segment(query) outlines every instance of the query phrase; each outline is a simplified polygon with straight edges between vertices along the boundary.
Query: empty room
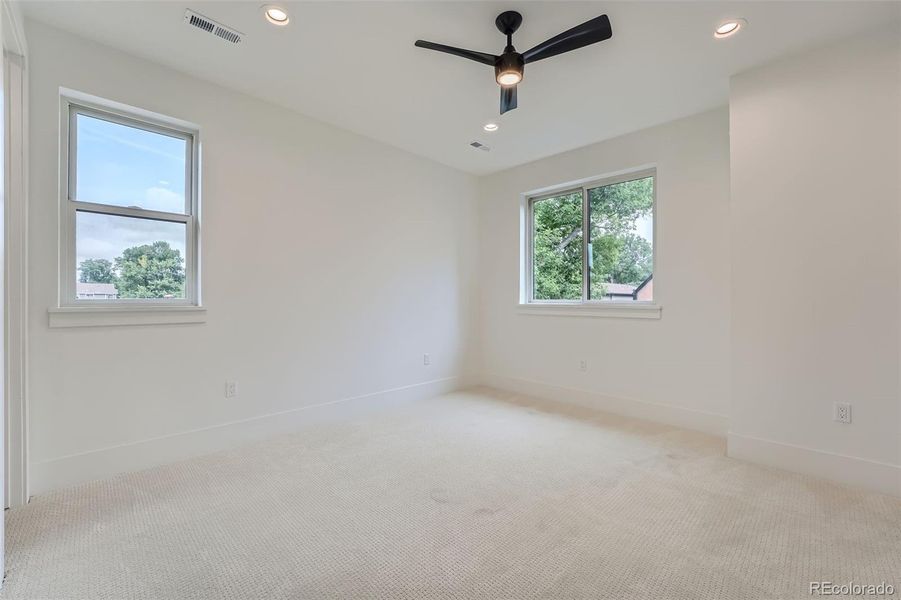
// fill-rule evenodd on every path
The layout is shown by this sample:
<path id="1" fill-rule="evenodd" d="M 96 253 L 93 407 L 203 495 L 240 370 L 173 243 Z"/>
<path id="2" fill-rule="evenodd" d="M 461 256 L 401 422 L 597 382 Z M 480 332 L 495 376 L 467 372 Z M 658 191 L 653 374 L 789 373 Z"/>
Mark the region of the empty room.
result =
<path id="1" fill-rule="evenodd" d="M 2 396 L 5 420 L 0 439 L 5 518 L 0 521 L 1 600 L 167 600 L 320 599 L 493 600 L 901 598 L 901 1 L 560 1 L 0 0 L 2 139 Z"/>

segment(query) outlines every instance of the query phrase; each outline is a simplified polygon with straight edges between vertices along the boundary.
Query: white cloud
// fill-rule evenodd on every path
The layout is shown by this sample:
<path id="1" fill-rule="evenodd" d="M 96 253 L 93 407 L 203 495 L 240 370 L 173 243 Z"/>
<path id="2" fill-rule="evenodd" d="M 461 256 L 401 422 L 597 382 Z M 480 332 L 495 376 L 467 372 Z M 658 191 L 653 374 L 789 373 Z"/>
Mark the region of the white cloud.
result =
<path id="1" fill-rule="evenodd" d="M 185 209 L 185 200 L 183 195 L 162 187 L 151 187 L 145 191 L 146 202 L 143 206 L 145 209 L 177 213 L 183 213 Z"/>
<path id="2" fill-rule="evenodd" d="M 78 137 L 83 141 L 106 141 L 127 146 L 143 152 L 149 153 L 175 161 L 185 161 L 185 155 L 168 152 L 166 150 L 110 133 L 106 130 L 99 127 L 93 127 L 89 119 L 83 123 L 79 121 Z M 165 136 L 148 132 L 141 132 L 148 136 L 153 136 L 157 139 Z M 134 129 L 119 125 L 114 125 L 106 124 L 110 126 L 124 128 L 134 134 Z"/>
<path id="3" fill-rule="evenodd" d="M 185 228 L 183 224 L 142 219 L 137 219 L 89 213 L 79 213 L 76 228 L 76 258 L 77 264 L 88 258 L 102 258 L 111 261 L 122 254 L 124 249 L 138 245 L 151 244 L 156 241 L 166 241 L 185 258 Z"/>

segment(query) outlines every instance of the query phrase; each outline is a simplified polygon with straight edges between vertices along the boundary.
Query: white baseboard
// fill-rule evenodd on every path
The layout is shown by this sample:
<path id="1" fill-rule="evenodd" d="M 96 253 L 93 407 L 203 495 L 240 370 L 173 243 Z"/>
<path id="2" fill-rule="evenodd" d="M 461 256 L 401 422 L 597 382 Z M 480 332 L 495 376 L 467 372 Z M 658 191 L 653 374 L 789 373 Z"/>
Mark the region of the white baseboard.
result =
<path id="1" fill-rule="evenodd" d="M 579 390 L 562 386 L 492 374 L 483 374 L 481 380 L 483 385 L 552 401 L 556 401 L 593 409 L 684 428 L 719 436 L 725 436 L 729 426 L 729 418 L 725 415 L 630 399 L 617 398 L 583 390 Z"/>
<path id="2" fill-rule="evenodd" d="M 463 377 L 450 377 L 307 406 L 202 428 L 32 463 L 30 469 L 30 495 L 39 495 L 55 489 L 165 464 L 230 448 L 283 433 L 301 430 L 312 425 L 364 415 L 369 411 L 382 410 L 386 405 L 422 400 L 466 387 L 471 381 Z"/>
<path id="3" fill-rule="evenodd" d="M 814 476 L 851 486 L 901 497 L 901 466 L 828 452 L 729 432 L 727 438 L 727 453 L 729 457 Z"/>

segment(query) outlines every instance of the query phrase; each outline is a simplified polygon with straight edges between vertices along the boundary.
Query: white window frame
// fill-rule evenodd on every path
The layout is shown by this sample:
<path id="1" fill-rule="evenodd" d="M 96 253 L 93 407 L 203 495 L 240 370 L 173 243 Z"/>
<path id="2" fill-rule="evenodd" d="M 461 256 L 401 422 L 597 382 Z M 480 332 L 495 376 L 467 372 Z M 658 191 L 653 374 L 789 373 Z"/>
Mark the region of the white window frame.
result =
<path id="1" fill-rule="evenodd" d="M 87 309 L 94 314 L 125 309 L 166 310 L 200 307 L 200 232 L 199 177 L 200 153 L 199 128 L 189 123 L 133 107 L 68 90 L 60 90 L 60 206 L 59 309 L 55 313 L 64 314 L 69 309 Z M 102 119 L 110 122 L 186 140 L 186 193 L 184 214 L 100 204 L 76 200 L 73 195 L 76 188 L 77 132 L 75 120 L 79 114 Z M 184 224 L 186 233 L 185 260 L 185 297 L 168 299 L 119 298 L 115 299 L 77 298 L 76 283 L 76 211 L 118 216 L 150 219 Z M 176 321 L 145 319 L 139 322 L 193 322 L 182 314 Z M 115 324 L 128 324 L 129 319 L 117 318 Z M 51 325 L 60 320 L 51 313 Z"/>
<path id="2" fill-rule="evenodd" d="M 659 291 L 658 280 L 658 224 L 657 201 L 658 179 L 656 166 L 650 165 L 542 189 L 523 194 L 521 206 L 521 264 L 519 308 L 521 313 L 560 316 L 585 316 L 651 318 L 661 318 L 661 306 L 657 301 Z M 653 229 L 652 236 L 653 244 L 652 253 L 654 284 L 654 299 L 650 301 L 599 299 L 589 299 L 590 276 L 588 235 L 590 214 L 589 193 L 590 189 L 641 179 L 651 177 L 653 192 L 652 217 Z M 536 202 L 578 192 L 582 195 L 582 294 L 580 300 L 547 300 L 534 298 L 534 206 Z"/>

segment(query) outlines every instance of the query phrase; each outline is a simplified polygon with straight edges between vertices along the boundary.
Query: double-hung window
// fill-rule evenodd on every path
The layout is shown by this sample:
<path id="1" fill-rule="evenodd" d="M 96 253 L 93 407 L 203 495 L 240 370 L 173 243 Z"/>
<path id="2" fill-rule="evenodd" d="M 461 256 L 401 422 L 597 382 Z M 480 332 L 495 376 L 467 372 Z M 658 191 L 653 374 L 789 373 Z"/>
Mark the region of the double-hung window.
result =
<path id="1" fill-rule="evenodd" d="M 579 186 L 527 198 L 526 249 L 523 301 L 528 304 L 590 304 L 596 306 L 612 303 L 648 304 L 653 301 L 655 189 L 656 171 L 650 169 L 590 181 Z"/>
<path id="2" fill-rule="evenodd" d="M 178 121 L 147 112 L 63 97 L 61 126 L 62 134 L 60 306 L 170 306 L 199 305 L 198 266 L 197 130 Z"/>

